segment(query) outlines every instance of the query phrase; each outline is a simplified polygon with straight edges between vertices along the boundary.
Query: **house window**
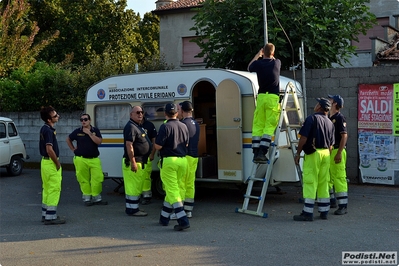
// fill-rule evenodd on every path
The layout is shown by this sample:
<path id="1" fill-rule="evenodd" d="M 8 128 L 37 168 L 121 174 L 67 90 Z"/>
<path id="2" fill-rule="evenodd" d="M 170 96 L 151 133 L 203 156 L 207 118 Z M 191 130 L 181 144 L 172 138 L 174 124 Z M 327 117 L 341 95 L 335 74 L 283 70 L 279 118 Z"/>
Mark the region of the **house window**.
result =
<path id="1" fill-rule="evenodd" d="M 372 43 L 370 39 L 370 37 L 378 37 L 383 39 L 385 38 L 384 33 L 384 29 L 381 25 L 389 25 L 389 17 L 385 17 L 381 18 L 377 18 L 377 23 L 379 23 L 372 28 L 368 30 L 366 35 L 360 34 L 358 37 L 360 42 L 352 41 L 352 45 L 357 47 L 356 51 L 357 50 L 371 50 L 371 47 Z"/>
<path id="2" fill-rule="evenodd" d="M 183 64 L 196 64 L 203 63 L 204 61 L 203 57 L 200 58 L 195 56 L 201 52 L 201 48 L 194 42 L 190 42 L 197 37 L 183 37 Z"/>

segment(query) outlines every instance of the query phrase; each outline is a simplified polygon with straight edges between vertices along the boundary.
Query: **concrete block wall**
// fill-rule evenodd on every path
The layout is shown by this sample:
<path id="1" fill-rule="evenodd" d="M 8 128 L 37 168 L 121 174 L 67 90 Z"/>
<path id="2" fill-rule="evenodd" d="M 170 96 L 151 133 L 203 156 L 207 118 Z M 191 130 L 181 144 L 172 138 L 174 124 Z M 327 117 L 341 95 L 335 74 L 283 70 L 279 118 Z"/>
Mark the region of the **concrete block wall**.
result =
<path id="1" fill-rule="evenodd" d="M 40 162 L 41 158 L 39 150 L 39 138 L 40 130 L 44 123 L 41 119 L 39 112 L 22 112 L 18 113 L 14 112 L 1 112 L 0 116 L 8 117 L 14 120 L 21 137 L 26 147 L 26 151 L 30 158 L 25 162 L 30 163 L 36 163 Z M 58 112 L 60 116 L 59 122 L 55 124 L 56 133 L 60 151 L 60 160 L 61 164 L 73 164 L 73 154 L 66 143 L 67 136 L 76 128 L 80 126 L 80 122 L 79 120 L 81 112 L 63 113 Z"/>
<path id="2" fill-rule="evenodd" d="M 348 135 L 347 154 L 347 175 L 351 182 L 358 182 L 359 171 L 358 166 L 358 157 L 357 122 L 358 107 L 357 109 L 358 99 L 358 84 L 388 84 L 399 83 L 399 66 L 381 66 L 379 67 L 353 68 L 319 69 L 311 70 L 306 70 L 305 74 L 306 84 L 307 108 L 307 115 L 313 114 L 313 109 L 317 102 L 314 98 L 321 97 L 327 97 L 328 94 L 340 94 L 344 99 L 344 107 L 342 111 L 347 120 Z M 296 71 L 295 75 L 297 80 L 302 84 L 302 71 Z M 293 78 L 294 76 L 292 71 L 282 71 L 281 75 Z"/>

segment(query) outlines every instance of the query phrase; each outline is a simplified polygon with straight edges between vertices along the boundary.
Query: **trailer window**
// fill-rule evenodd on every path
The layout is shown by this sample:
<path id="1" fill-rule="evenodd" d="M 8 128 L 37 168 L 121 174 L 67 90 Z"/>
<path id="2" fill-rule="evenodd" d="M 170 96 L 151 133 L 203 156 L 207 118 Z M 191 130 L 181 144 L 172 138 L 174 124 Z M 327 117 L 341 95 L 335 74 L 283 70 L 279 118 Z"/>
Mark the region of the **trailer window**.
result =
<path id="1" fill-rule="evenodd" d="M 131 105 L 129 104 L 116 104 L 114 105 L 99 105 L 95 107 L 95 120 L 96 126 L 102 130 L 115 129 L 123 129 L 126 124 L 130 119 L 130 115 Z"/>
<path id="2" fill-rule="evenodd" d="M 165 120 L 165 116 L 164 111 L 165 103 L 146 103 L 142 105 L 145 114 L 144 114 L 146 118 L 147 119 L 151 121 L 160 120 Z"/>

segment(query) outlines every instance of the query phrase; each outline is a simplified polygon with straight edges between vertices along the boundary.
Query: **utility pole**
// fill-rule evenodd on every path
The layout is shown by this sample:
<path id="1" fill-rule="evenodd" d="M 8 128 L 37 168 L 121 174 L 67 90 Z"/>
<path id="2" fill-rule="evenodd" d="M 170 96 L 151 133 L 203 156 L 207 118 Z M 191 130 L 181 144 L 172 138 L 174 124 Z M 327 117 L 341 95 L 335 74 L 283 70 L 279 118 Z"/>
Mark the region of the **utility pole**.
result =
<path id="1" fill-rule="evenodd" d="M 268 42 L 268 38 L 267 21 L 267 15 L 266 0 L 263 0 L 263 7 L 264 23 L 264 44 L 267 44 Z"/>
<path id="2" fill-rule="evenodd" d="M 302 90 L 304 102 L 304 116 L 307 117 L 307 105 L 306 88 L 305 70 L 305 66 L 304 49 L 304 44 L 302 40 L 301 42 L 301 46 L 299 50 L 300 59 L 302 64 L 301 66 L 302 70 Z"/>

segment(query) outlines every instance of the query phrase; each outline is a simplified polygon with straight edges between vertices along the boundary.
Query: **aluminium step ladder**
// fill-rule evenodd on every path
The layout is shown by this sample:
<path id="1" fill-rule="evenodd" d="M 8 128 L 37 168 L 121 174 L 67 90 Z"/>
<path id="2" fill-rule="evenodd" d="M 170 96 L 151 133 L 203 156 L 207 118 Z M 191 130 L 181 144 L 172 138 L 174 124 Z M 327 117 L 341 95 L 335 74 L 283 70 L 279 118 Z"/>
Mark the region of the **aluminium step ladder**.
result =
<path id="1" fill-rule="evenodd" d="M 298 141 L 298 133 L 303 123 L 304 119 L 303 111 L 300 105 L 297 93 L 296 88 L 292 82 L 289 82 L 286 87 L 284 93 L 280 94 L 282 98 L 281 105 L 281 112 L 277 128 L 276 127 L 274 142 L 272 142 L 269 151 L 269 158 L 265 176 L 262 178 L 257 178 L 256 173 L 260 165 L 259 163 L 253 163 L 252 167 L 251 174 L 246 181 L 247 183 L 247 188 L 242 208 L 236 208 L 236 212 L 260 216 L 264 218 L 268 218 L 268 214 L 263 212 L 263 207 L 274 164 L 277 149 L 284 146 L 279 146 L 279 139 L 282 131 L 286 133 L 287 143 L 284 147 L 291 149 L 293 158 L 295 157 Z M 259 181 L 263 182 L 260 196 L 253 195 L 253 186 L 255 181 Z M 250 199 L 254 199 L 258 200 L 258 205 L 256 211 L 248 209 Z M 297 175 L 302 185 L 302 171 L 300 165 L 295 165 Z M 294 106 L 287 106 L 291 95 Z M 293 122 L 294 118 L 289 113 L 295 112 L 297 121 Z"/>

